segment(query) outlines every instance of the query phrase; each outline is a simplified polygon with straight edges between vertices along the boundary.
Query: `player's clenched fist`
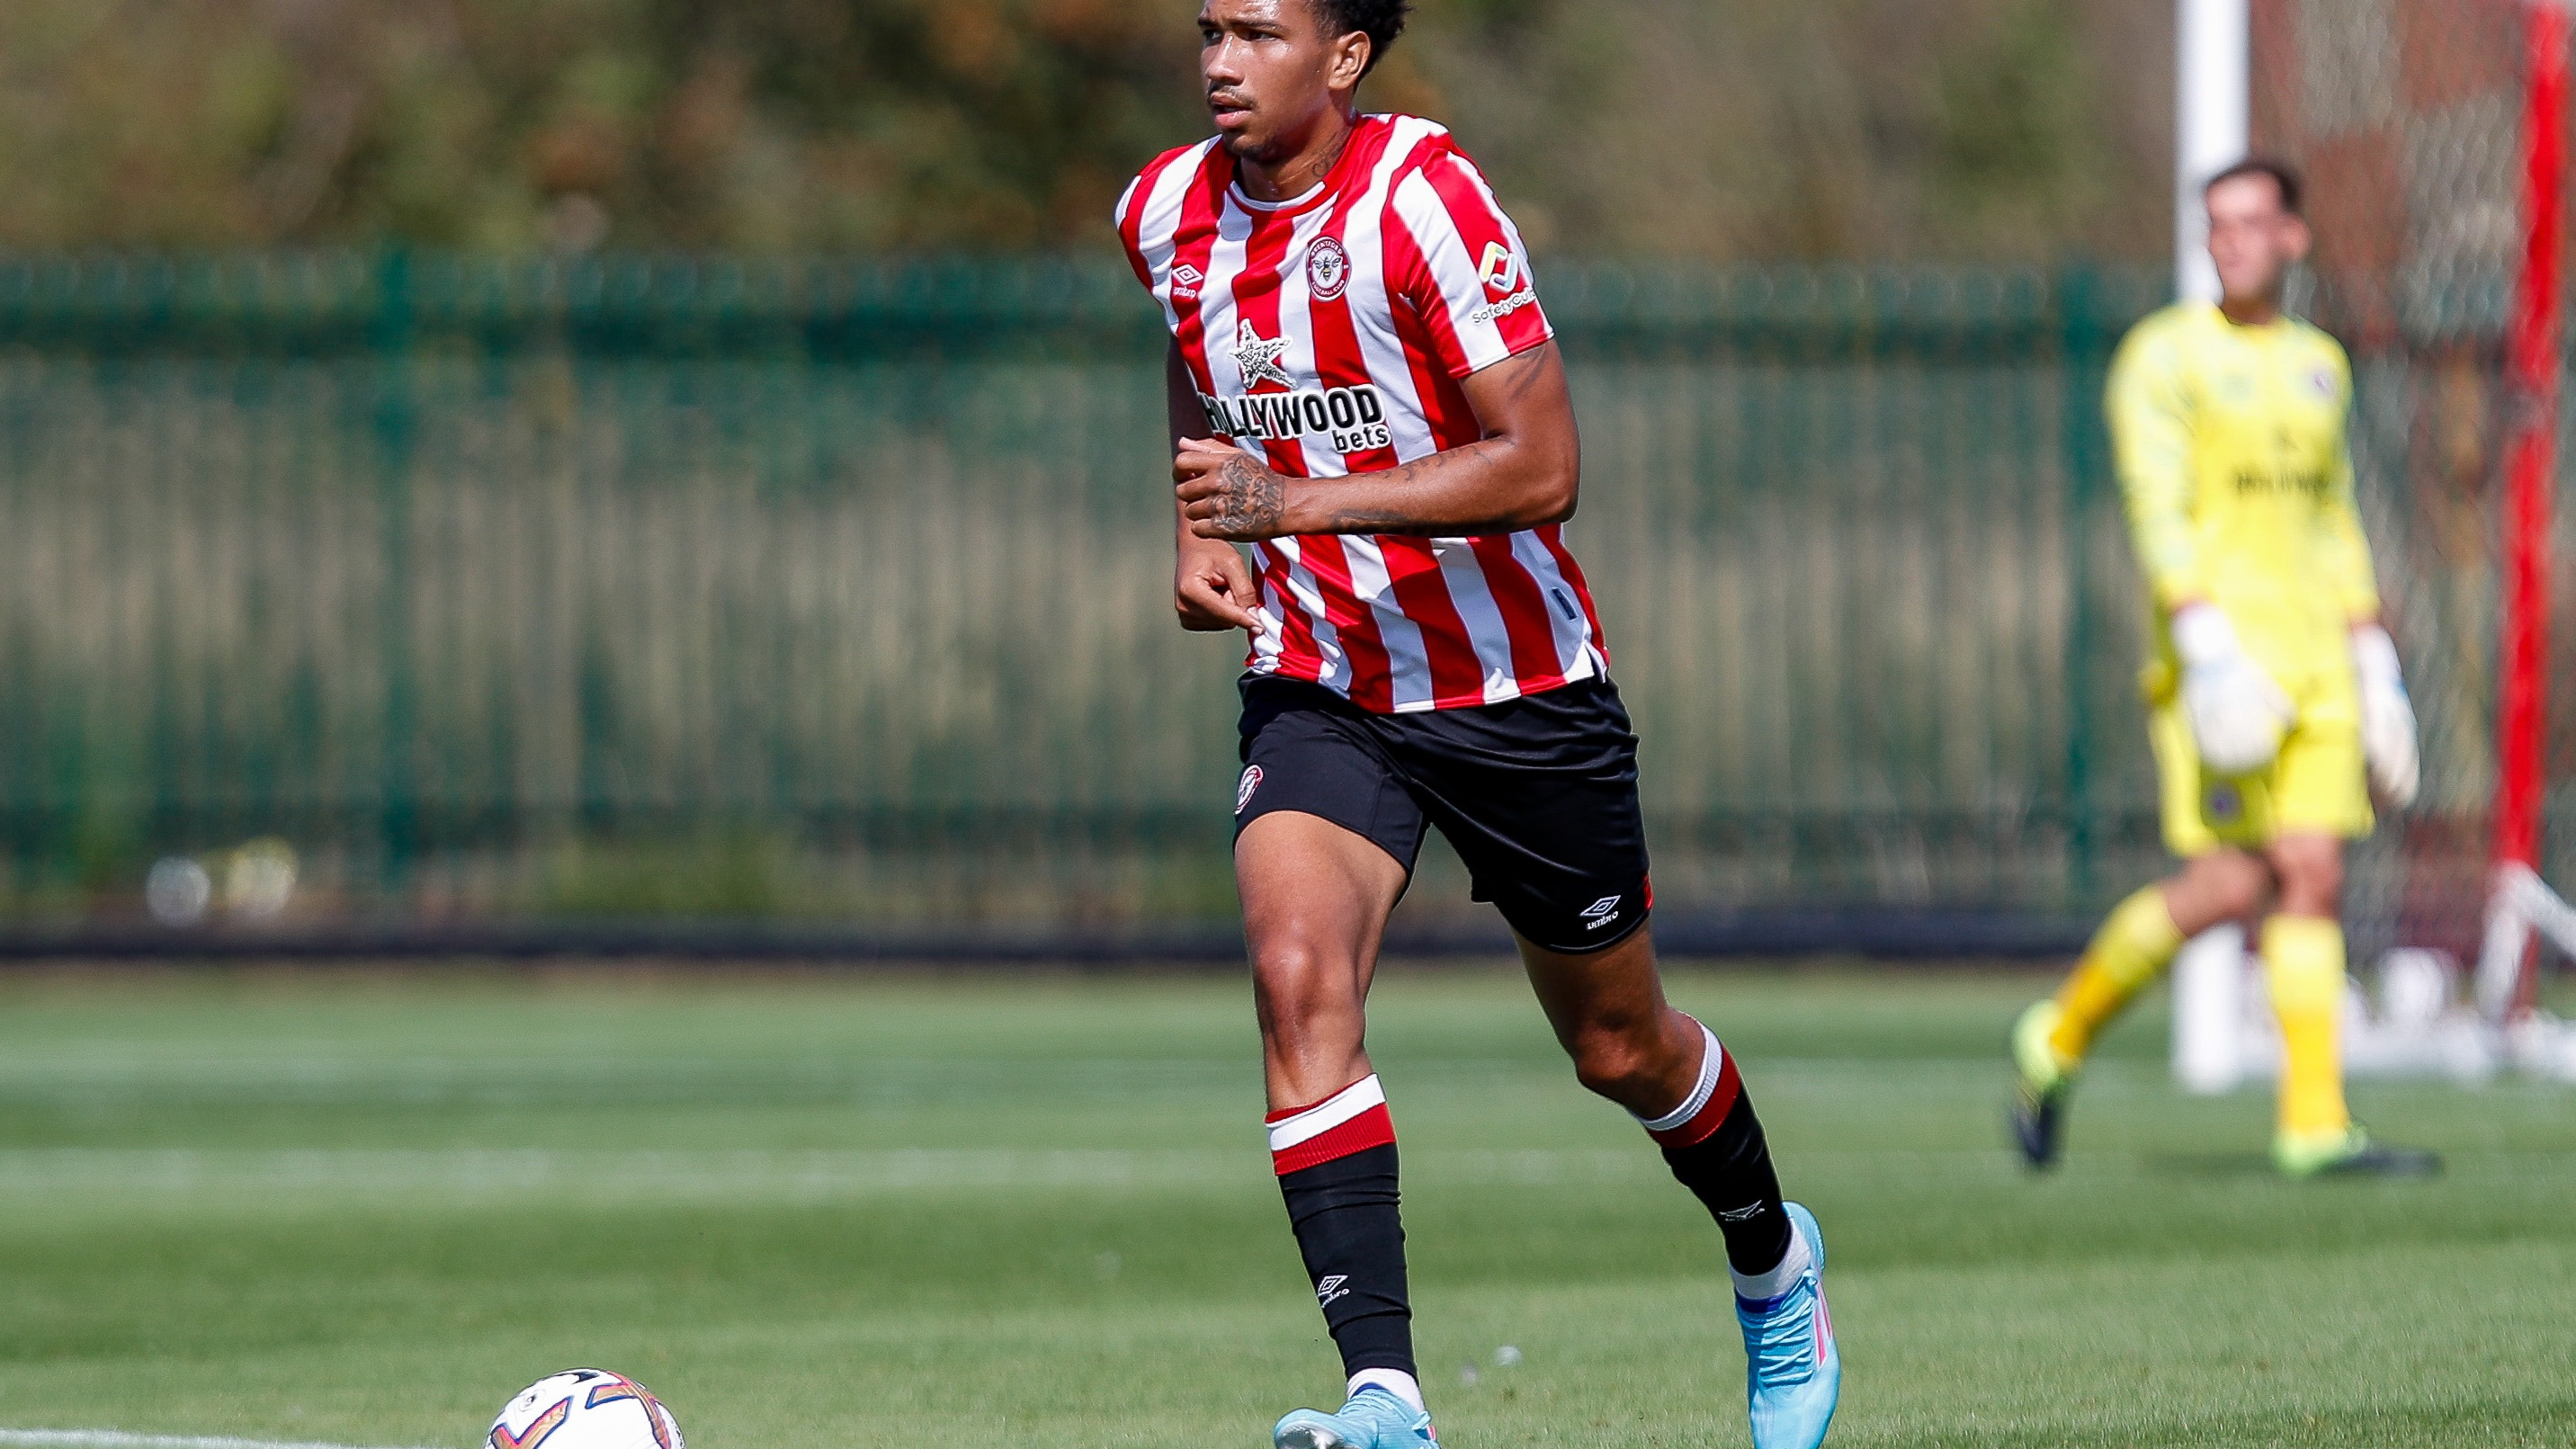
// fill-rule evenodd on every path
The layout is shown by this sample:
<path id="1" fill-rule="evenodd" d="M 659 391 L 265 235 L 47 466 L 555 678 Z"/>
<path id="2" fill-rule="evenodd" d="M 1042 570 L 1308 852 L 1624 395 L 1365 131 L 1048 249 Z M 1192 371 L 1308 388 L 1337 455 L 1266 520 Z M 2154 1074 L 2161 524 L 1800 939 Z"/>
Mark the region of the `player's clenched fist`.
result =
<path id="1" fill-rule="evenodd" d="M 2284 691 L 2243 648 L 2227 615 L 2214 604 L 2199 602 L 2183 606 L 2172 617 L 2172 638 L 2183 666 L 2181 697 L 2200 757 L 2209 768 L 2221 775 L 2246 775 L 2271 764 L 2296 713 Z"/>
<path id="2" fill-rule="evenodd" d="M 1180 542 L 1176 568 L 1174 605 L 1182 628 L 1197 632 L 1219 632 L 1234 629 L 1260 630 L 1256 591 L 1251 573 L 1239 551 L 1231 543 L 1185 536 Z"/>
<path id="3" fill-rule="evenodd" d="M 1259 460 L 1227 442 L 1211 439 L 1183 439 L 1175 457 L 1174 476 L 1183 515 L 1193 533 L 1202 538 L 1253 541 L 1274 537 L 1287 530 L 1282 527 L 1286 501 L 1286 479 Z"/>

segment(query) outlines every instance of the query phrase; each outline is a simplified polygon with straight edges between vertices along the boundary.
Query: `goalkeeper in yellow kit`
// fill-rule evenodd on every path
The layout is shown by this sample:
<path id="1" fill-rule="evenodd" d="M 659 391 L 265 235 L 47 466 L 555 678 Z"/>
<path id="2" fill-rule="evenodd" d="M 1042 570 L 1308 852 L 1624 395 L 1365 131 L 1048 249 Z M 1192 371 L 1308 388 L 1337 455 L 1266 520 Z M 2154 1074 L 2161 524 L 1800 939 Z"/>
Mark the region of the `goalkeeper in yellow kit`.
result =
<path id="1" fill-rule="evenodd" d="M 2156 651 L 2145 678 L 2166 841 L 2183 868 L 2116 907 L 2058 993 L 2023 1012 L 2013 1032 L 2017 1145 L 2035 1167 L 2058 1155 L 2067 1094 L 2098 1031 L 2200 931 L 2263 914 L 2259 946 L 2285 1047 L 2272 1156 L 2284 1174 L 2428 1172 L 2431 1156 L 2377 1145 L 2352 1120 L 2344 1102 L 2338 1030 L 2347 972 L 2339 915 L 2345 842 L 2373 829 L 2373 797 L 2402 808 L 2417 785 L 2416 733 L 2356 509 L 2346 427 L 2352 389 L 2348 359 L 2332 337 L 2281 311 L 2282 283 L 2309 246 L 2295 172 L 2259 159 L 2223 171 L 2203 191 L 2223 301 L 2176 303 L 2139 323 L 2114 360 L 2106 401 L 2133 540 L 2158 616 Z"/>

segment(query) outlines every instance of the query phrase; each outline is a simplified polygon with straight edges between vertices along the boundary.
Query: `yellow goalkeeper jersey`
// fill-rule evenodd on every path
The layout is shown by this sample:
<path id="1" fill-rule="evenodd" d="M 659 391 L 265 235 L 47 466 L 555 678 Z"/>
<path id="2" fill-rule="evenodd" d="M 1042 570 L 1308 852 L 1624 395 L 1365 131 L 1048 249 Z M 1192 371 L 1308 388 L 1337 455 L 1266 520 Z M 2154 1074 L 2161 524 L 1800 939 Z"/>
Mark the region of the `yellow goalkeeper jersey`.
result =
<path id="1" fill-rule="evenodd" d="M 2174 667 L 2162 620 L 2178 602 L 2204 598 L 2224 609 L 2250 653 L 2297 698 L 2315 689 L 2350 689 L 2349 628 L 2379 609 L 2374 573 L 2355 504 L 2347 427 L 2351 398 L 2351 368 L 2342 347 L 2322 330 L 2287 316 L 2263 326 L 2235 325 L 2212 303 L 2183 301 L 2145 318 L 2126 337 L 2112 365 L 2106 398 L 2118 471 L 2136 552 L 2157 606 L 2159 650 L 2149 682 L 2151 696 L 2169 696 Z"/>

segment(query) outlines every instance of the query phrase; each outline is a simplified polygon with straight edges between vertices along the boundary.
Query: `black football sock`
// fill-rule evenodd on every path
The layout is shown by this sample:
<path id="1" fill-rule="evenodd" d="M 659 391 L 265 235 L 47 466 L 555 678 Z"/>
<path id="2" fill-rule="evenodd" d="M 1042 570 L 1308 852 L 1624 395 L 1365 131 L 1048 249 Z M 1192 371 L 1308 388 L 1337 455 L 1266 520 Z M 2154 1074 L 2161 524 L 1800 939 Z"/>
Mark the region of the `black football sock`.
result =
<path id="1" fill-rule="evenodd" d="M 1372 1076 L 1313 1106 L 1273 1115 L 1268 1124 L 1280 1188 L 1308 1275 L 1349 1377 L 1374 1368 L 1415 1375 L 1403 1234 L 1399 1210 L 1397 1150 L 1379 1082 Z"/>
<path id="2" fill-rule="evenodd" d="M 1702 1026 L 1705 1045 L 1702 1067 L 1693 1091 L 1674 1111 L 1654 1120 L 1640 1120 L 1658 1144 L 1675 1178 L 1704 1202 L 1725 1238 L 1730 1266 L 1740 1279 L 1760 1279 L 1782 1264 L 1791 1246 L 1792 1231 L 1761 1125 L 1742 1087 L 1735 1063 L 1715 1036 Z"/>

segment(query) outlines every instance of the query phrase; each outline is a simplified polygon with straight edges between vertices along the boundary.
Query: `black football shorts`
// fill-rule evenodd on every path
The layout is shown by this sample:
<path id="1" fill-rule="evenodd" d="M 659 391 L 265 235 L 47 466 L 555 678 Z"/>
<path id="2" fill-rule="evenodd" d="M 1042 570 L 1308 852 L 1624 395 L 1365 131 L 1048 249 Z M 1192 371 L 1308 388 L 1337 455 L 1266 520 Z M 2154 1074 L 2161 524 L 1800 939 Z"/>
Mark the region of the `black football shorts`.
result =
<path id="1" fill-rule="evenodd" d="M 1603 679 L 1568 685 L 1500 704 L 1404 714 L 1371 714 L 1318 684 L 1254 675 L 1244 680 L 1236 832 L 1272 811 L 1318 815 L 1372 841 L 1412 872 L 1427 824 L 1438 827 L 1470 870 L 1475 900 L 1493 902 L 1519 935 L 1544 949 L 1568 953 L 1596 951 L 1622 941 L 1646 920 L 1652 899 L 1637 785 L 1636 741 L 1615 687 Z"/>

